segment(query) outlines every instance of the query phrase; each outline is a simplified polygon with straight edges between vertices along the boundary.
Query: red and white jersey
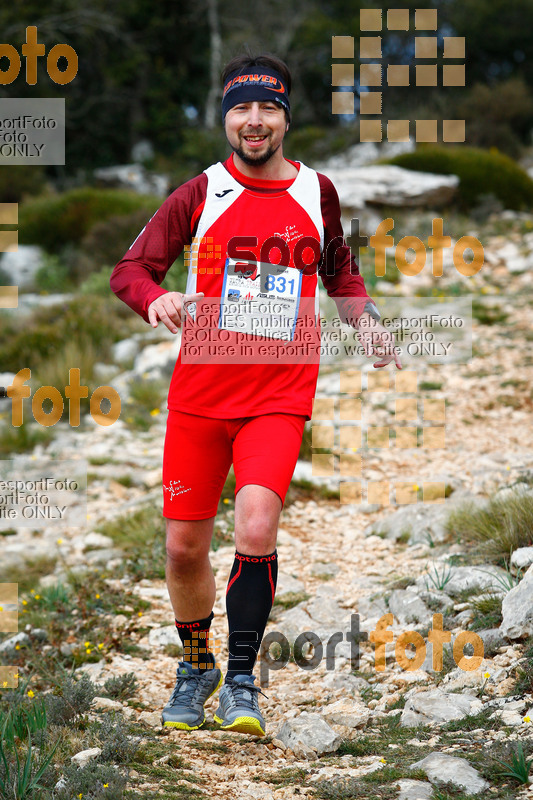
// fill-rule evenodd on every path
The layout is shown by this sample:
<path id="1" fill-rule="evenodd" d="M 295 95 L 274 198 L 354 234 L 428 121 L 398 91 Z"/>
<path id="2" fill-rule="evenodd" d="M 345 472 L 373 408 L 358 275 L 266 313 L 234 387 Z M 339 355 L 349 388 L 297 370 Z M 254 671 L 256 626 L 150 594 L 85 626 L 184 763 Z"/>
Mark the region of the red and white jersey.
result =
<path id="1" fill-rule="evenodd" d="M 232 156 L 224 164 L 218 163 L 176 190 L 154 215 L 114 270 L 110 281 L 112 290 L 146 320 L 148 306 L 165 291 L 159 285 L 170 267 L 186 245 L 192 245 L 186 293 L 203 292 L 206 298 L 221 298 L 228 272 L 228 256 L 244 254 L 245 262 L 280 264 L 299 277 L 300 316 L 318 312 L 318 273 L 330 297 L 354 299 L 343 303 L 343 314 L 357 320 L 369 298 L 356 264 L 343 238 L 338 197 L 330 180 L 299 162 L 292 162 L 299 172 L 294 179 L 285 181 L 253 180 L 237 171 Z M 184 363 L 180 351 L 169 389 L 168 408 L 204 416 L 226 419 L 281 412 L 310 416 L 319 368 L 318 358 L 305 363 L 215 363 Z"/>

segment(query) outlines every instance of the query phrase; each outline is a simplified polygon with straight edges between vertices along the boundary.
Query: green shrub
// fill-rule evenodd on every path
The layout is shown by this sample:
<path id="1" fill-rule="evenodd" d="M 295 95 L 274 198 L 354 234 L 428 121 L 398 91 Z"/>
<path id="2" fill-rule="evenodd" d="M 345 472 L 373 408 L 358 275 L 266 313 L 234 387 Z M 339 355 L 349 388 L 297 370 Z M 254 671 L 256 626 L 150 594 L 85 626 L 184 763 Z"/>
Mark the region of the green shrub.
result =
<path id="1" fill-rule="evenodd" d="M 55 796 L 59 800 L 72 800 L 79 797 L 85 800 L 124 800 L 124 791 L 127 781 L 126 777 L 122 774 L 112 764 L 102 764 L 95 761 L 91 761 L 82 767 L 79 767 L 75 764 L 65 764 L 63 768 L 63 781 Z"/>
<path id="2" fill-rule="evenodd" d="M 525 642 L 524 653 L 524 657 L 519 662 L 516 672 L 517 684 L 516 682 L 515 691 L 521 694 L 529 693 L 533 692 L 533 637 L 529 637 Z"/>
<path id="3" fill-rule="evenodd" d="M 202 128 L 193 127 L 182 129 L 183 140 L 178 149 L 171 158 L 159 157 L 154 164 L 154 168 L 160 172 L 164 172 L 170 176 L 171 186 L 175 188 L 202 172 L 208 164 L 224 161 L 229 156 L 229 148 L 222 128 L 218 127 L 212 130 L 207 130 Z"/>
<path id="4" fill-rule="evenodd" d="M 71 675 L 66 674 L 58 681 L 52 693 L 46 694 L 45 699 L 47 720 L 52 724 L 61 725 L 68 724 L 78 716 L 84 714 L 89 711 L 93 700 L 96 695 L 96 688 L 87 674 L 83 673 L 77 682 Z"/>
<path id="5" fill-rule="evenodd" d="M 97 359 L 105 361 L 109 356 L 111 344 L 129 335 L 139 328 L 138 316 L 109 291 L 107 298 L 86 295 L 75 298 L 65 304 L 38 308 L 23 324 L 18 317 L 5 315 L 2 319 L 2 340 L 0 344 L 0 362 L 3 370 L 16 372 L 25 367 L 35 370 L 64 351 L 65 345 L 74 342 L 81 348 L 90 344 Z"/>
<path id="6" fill-rule="evenodd" d="M 94 378 L 94 369 L 97 359 L 95 348 L 90 340 L 86 337 L 68 340 L 49 358 L 43 359 L 37 368 L 32 371 L 31 385 L 36 388 L 49 385 L 57 388 L 66 403 L 65 387 L 69 384 L 69 374 L 72 367 L 80 370 L 80 383 L 88 387 L 89 398 L 93 392 L 102 383 Z M 85 409 L 88 410 L 88 400 L 85 400 Z M 45 413 L 49 413 L 49 409 L 45 409 Z"/>
<path id="7" fill-rule="evenodd" d="M 81 284 L 78 288 L 78 292 L 82 294 L 87 294 L 100 296 L 105 298 L 109 298 L 110 292 L 110 276 L 113 269 L 109 266 L 104 266 L 98 271 L 92 272 Z"/>
<path id="8" fill-rule="evenodd" d="M 526 142 L 533 123 L 533 93 L 521 76 L 514 76 L 506 80 L 489 85 L 477 82 L 458 103 L 453 112 L 453 118 L 465 119 L 468 144 L 483 148 L 495 147 L 515 158 L 521 154 L 522 142 Z"/>
<path id="9" fill-rule="evenodd" d="M 84 277 L 107 266 L 109 275 L 113 266 L 121 259 L 147 223 L 157 208 L 157 204 L 154 208 L 143 206 L 125 214 L 115 214 L 94 224 L 83 238 L 80 244 L 80 250 L 77 260 L 77 267 L 76 272 Z"/>
<path id="10" fill-rule="evenodd" d="M 110 713 L 104 716 L 98 733 L 98 737 L 102 746 L 101 758 L 103 762 L 114 763 L 127 763 L 132 760 L 138 747 L 139 740 L 128 736 L 124 728 L 124 720 L 121 713 L 116 720 L 116 715 Z"/>
<path id="11" fill-rule="evenodd" d="M 530 207 L 533 203 L 533 180 L 511 158 L 496 151 L 487 151 L 470 147 L 449 147 L 429 146 L 417 148 L 415 152 L 398 155 L 386 162 L 411 170 L 440 174 L 454 174 L 460 178 L 459 191 L 461 204 L 466 208 L 473 206 L 479 197 L 491 193 L 509 209 L 519 209 L 523 207 Z"/>
<path id="12" fill-rule="evenodd" d="M 11 410 L 9 409 L 7 413 L 8 424 L 0 427 L 0 458 L 8 458 L 15 453 L 20 453 L 32 450 L 39 444 L 44 446 L 49 443 L 53 436 L 52 431 L 48 428 L 44 428 L 36 423 L 28 423 L 27 419 L 20 427 L 13 427 L 11 424 Z"/>
<path id="13" fill-rule="evenodd" d="M 138 687 L 137 679 L 134 672 L 130 672 L 125 674 L 111 677 L 106 680 L 101 691 L 101 695 L 116 700 L 123 700 L 128 698 L 135 694 Z"/>
<path id="14" fill-rule="evenodd" d="M 344 152 L 349 147 L 359 142 L 359 129 L 356 125 L 328 128 L 315 125 L 307 125 L 289 131 L 284 146 L 287 157 L 294 160 L 300 160 L 307 163 L 328 158 L 335 154 Z"/>
<path id="15" fill-rule="evenodd" d="M 68 243 L 79 244 L 95 224 L 116 216 L 128 215 L 143 208 L 147 215 L 146 220 L 154 213 L 161 204 L 161 198 L 140 195 L 120 190 L 88 188 L 79 188 L 58 195 L 40 197 L 23 204 L 19 211 L 19 223 L 20 239 L 27 244 L 37 244 L 52 253 L 58 253 Z"/>
<path id="16" fill-rule="evenodd" d="M 43 264 L 36 273 L 33 281 L 36 289 L 41 292 L 54 293 L 63 293 L 71 291 L 74 287 L 68 264 L 62 259 L 55 255 L 45 255 Z"/>
<path id="17" fill-rule="evenodd" d="M 38 196 L 43 190 L 45 183 L 45 174 L 42 166 L 24 165 L 2 165 L 0 172 L 0 202 L 5 203 L 19 203 L 26 197 Z"/>

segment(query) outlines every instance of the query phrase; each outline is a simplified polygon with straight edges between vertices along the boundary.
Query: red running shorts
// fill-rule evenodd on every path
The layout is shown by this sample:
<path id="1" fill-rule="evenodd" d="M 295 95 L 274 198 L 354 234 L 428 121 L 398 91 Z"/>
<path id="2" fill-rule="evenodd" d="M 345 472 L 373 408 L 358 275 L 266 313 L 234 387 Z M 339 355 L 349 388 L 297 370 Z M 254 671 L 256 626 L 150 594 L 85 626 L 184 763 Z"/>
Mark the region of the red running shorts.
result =
<path id="1" fill-rule="evenodd" d="M 267 487 L 277 494 L 283 505 L 298 457 L 306 416 L 278 413 L 225 420 L 202 417 L 179 411 L 169 410 L 168 414 L 163 463 L 163 514 L 164 518 L 186 520 L 207 519 L 216 515 L 221 493 L 232 462 L 236 479 L 235 496 L 244 485 L 255 484 Z"/>

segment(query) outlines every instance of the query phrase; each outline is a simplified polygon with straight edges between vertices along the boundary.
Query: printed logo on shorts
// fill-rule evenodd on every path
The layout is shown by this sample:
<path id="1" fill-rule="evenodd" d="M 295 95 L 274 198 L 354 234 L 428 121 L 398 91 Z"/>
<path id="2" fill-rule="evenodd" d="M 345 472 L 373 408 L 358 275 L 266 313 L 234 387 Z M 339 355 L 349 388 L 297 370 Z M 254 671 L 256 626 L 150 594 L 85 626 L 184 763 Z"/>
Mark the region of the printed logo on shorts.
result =
<path id="1" fill-rule="evenodd" d="M 177 496 L 192 490 L 191 487 L 187 488 L 182 484 L 181 480 L 171 480 L 168 486 L 163 484 L 163 490 L 169 492 L 171 501 Z"/>

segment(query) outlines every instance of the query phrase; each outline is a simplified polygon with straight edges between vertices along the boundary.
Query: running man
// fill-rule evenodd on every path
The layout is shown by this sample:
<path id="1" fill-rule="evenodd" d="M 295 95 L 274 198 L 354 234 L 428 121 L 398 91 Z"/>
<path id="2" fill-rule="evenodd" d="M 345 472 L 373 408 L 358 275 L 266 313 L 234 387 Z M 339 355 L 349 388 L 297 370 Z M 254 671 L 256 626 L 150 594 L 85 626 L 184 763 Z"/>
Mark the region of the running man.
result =
<path id="1" fill-rule="evenodd" d="M 283 357 L 218 363 L 215 354 L 208 363 L 192 363 L 183 355 L 185 334 L 190 332 L 187 304 L 196 300 L 196 321 L 204 299 L 217 297 L 219 321 L 209 333 L 216 338 L 213 351 L 241 335 L 224 314 L 226 305 L 257 293 L 287 309 L 288 329 L 276 338 L 272 330 L 243 334 L 247 340 L 282 348 L 307 332 L 303 309 L 313 308 L 312 329 L 317 332 L 318 273 L 329 295 L 335 299 L 341 318 L 356 327 L 367 356 L 380 358 L 373 366 L 401 365 L 391 333 L 379 323 L 380 313 L 367 293 L 358 268 L 343 237 L 338 196 L 330 179 L 283 155 L 283 140 L 291 122 L 290 102 L 291 76 L 286 63 L 269 54 L 256 57 L 245 55 L 232 59 L 223 70 L 222 116 L 232 155 L 176 189 L 151 219 L 111 274 L 111 290 L 155 328 L 161 322 L 175 334 L 184 322 L 181 349 L 169 387 L 167 427 L 163 460 L 164 515 L 166 522 L 166 578 L 177 629 L 183 645 L 183 661 L 178 663 L 175 689 L 162 713 L 163 725 L 190 731 L 205 723 L 204 703 L 221 686 L 215 719 L 222 729 L 264 735 L 266 726 L 258 704 L 259 689 L 252 674 L 275 593 L 278 568 L 276 540 L 280 515 L 299 452 L 305 421 L 310 419 L 318 374 L 318 358 L 283 361 Z M 224 681 L 208 642 L 215 598 L 215 581 L 208 554 L 219 500 L 231 463 L 235 473 L 235 559 L 227 582 L 226 603 L 229 633 L 229 659 Z M 193 239 L 199 252 L 189 268 L 186 292 L 169 292 L 159 286 L 171 265 Z"/>

